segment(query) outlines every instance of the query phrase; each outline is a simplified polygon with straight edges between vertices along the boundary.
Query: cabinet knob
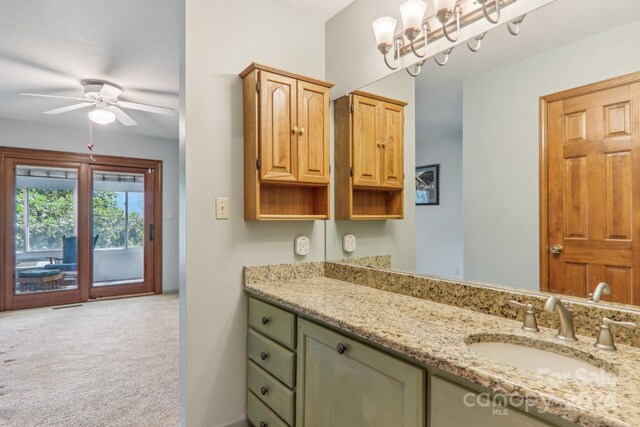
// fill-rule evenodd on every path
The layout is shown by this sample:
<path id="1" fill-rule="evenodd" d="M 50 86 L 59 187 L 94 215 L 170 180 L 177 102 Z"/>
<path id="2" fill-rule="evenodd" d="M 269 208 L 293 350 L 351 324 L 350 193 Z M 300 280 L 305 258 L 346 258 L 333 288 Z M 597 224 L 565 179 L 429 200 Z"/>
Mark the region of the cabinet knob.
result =
<path id="1" fill-rule="evenodd" d="M 268 393 L 268 389 L 264 386 L 260 388 L 260 392 L 263 396 L 267 394 Z"/>
<path id="2" fill-rule="evenodd" d="M 299 131 L 298 127 L 296 126 L 292 128 L 292 132 L 293 134 L 297 134 Z"/>
<path id="3" fill-rule="evenodd" d="M 300 136 L 304 135 L 305 131 L 305 128 L 300 128 L 299 133 L 299 135 L 302 135 Z"/>
<path id="4" fill-rule="evenodd" d="M 265 325 L 268 323 L 269 323 L 270 319 L 266 317 L 262 317 L 261 322 L 264 326 Z"/>
<path id="5" fill-rule="evenodd" d="M 261 352 L 260 357 L 263 360 L 265 360 L 269 357 L 267 353 L 263 352 Z"/>
<path id="6" fill-rule="evenodd" d="M 268 423 L 267 423 L 263 421 L 260 422 L 260 427 L 268 427 Z"/>
<path id="7" fill-rule="evenodd" d="M 344 344 L 340 343 L 338 343 L 337 347 L 336 345 L 336 350 L 339 354 L 343 354 L 346 350 L 346 346 Z"/>

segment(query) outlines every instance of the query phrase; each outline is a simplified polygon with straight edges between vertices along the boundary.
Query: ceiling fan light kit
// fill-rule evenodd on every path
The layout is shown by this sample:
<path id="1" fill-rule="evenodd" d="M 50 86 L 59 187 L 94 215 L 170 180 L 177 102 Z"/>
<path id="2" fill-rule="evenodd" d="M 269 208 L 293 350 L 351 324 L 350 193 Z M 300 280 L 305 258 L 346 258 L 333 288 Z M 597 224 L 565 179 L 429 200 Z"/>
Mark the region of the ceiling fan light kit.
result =
<path id="1" fill-rule="evenodd" d="M 138 103 L 120 100 L 119 97 L 124 91 L 121 87 L 108 82 L 96 80 L 84 80 L 82 83 L 84 87 L 84 97 L 59 96 L 29 93 L 21 93 L 20 95 L 26 96 L 50 98 L 61 100 L 77 100 L 83 102 L 47 111 L 43 114 L 56 115 L 88 107 L 93 107 L 88 116 L 91 122 L 99 124 L 109 124 L 117 120 L 124 126 L 133 126 L 139 124 L 122 109 L 130 109 L 157 114 L 170 115 L 174 114 L 173 108 Z"/>
<path id="2" fill-rule="evenodd" d="M 500 23 L 501 11 L 518 0 L 434 0 L 435 14 L 425 17 L 427 3 L 422 0 L 408 0 L 400 6 L 403 27 L 403 31 L 395 35 L 396 19 L 392 17 L 381 17 L 372 23 L 378 49 L 383 56 L 385 64 L 392 70 L 397 70 L 402 57 L 412 53 L 416 58 L 423 59 L 415 64 L 415 72 L 407 67 L 407 72 L 414 77 L 419 74 L 426 60 L 427 52 L 427 45 L 444 37 L 451 43 L 456 43 L 459 38 L 461 29 L 483 18 L 492 25 Z M 507 30 L 515 37 L 519 32 L 524 15 L 507 22 Z M 466 43 L 471 52 L 479 52 L 485 32 Z M 443 50 L 446 60 L 440 61 L 436 59 L 437 65 L 445 65 L 453 46 Z M 393 63 L 389 62 L 387 55 L 391 51 L 393 56 Z M 419 53 L 418 48 L 424 48 L 424 53 Z"/>

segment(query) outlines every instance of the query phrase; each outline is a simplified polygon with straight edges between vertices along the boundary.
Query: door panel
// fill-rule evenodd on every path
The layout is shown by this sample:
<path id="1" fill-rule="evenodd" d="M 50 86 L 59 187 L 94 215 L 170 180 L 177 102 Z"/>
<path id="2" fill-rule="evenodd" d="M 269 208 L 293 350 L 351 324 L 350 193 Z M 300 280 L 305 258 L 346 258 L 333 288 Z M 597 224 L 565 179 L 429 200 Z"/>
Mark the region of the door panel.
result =
<path id="1" fill-rule="evenodd" d="M 328 120 L 329 114 L 329 89 L 324 87 L 301 81 L 297 81 L 298 102 L 298 150 L 299 168 L 298 181 L 314 183 L 329 183 L 329 124 Z"/>
<path id="2" fill-rule="evenodd" d="M 4 218 L 11 218 L 5 224 L 5 248 L 3 256 L 5 292 L 5 309 L 16 309 L 79 302 L 82 298 L 82 291 L 79 282 L 80 272 L 87 268 L 85 261 L 81 256 L 82 245 L 77 235 L 84 217 L 78 207 L 83 195 L 79 178 L 81 165 L 70 163 L 10 159 L 6 162 L 3 193 L 10 196 L 4 198 L 5 206 Z"/>
<path id="3" fill-rule="evenodd" d="M 549 103 L 547 110 L 548 151 L 548 246 L 561 245 L 564 249 L 558 254 L 547 253 L 550 291 L 585 297 L 603 280 L 612 287 L 613 295 L 604 298 L 623 303 L 640 304 L 640 285 L 637 272 L 640 262 L 639 223 L 640 195 L 635 184 L 638 174 L 637 158 L 638 120 L 633 120 L 633 115 L 638 113 L 640 86 L 634 84 Z"/>
<path id="4" fill-rule="evenodd" d="M 261 166 L 260 175 L 261 180 L 295 181 L 297 176 L 297 135 L 294 131 L 296 120 L 296 80 L 260 70 L 260 118 L 261 122 L 260 149 Z"/>
<path id="5" fill-rule="evenodd" d="M 353 102 L 353 186 L 369 186 L 378 187 L 380 184 L 380 153 L 381 147 L 378 138 L 380 134 L 379 123 L 378 101 L 354 95 Z"/>
<path id="6" fill-rule="evenodd" d="M 402 188 L 404 179 L 404 121 L 403 108 L 394 104 L 380 103 L 379 110 L 381 114 L 382 134 L 382 187 Z"/>
<path id="7" fill-rule="evenodd" d="M 93 221 L 92 234 L 92 276 L 90 292 L 90 298 L 97 298 L 153 292 L 153 259 L 155 234 L 154 223 L 154 169 L 127 168 L 92 166 L 92 217 Z"/>

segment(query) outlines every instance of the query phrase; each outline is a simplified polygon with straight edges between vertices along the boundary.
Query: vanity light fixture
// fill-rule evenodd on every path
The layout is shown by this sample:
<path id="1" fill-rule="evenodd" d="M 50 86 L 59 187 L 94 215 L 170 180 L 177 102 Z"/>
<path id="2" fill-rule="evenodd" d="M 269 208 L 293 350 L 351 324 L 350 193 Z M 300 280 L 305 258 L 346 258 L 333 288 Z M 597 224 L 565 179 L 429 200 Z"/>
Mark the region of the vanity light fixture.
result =
<path id="1" fill-rule="evenodd" d="M 392 70 L 398 69 L 402 57 L 410 53 L 421 60 L 406 69 L 409 74 L 415 77 L 420 73 L 427 58 L 427 46 L 434 41 L 444 37 L 451 43 L 456 43 L 459 39 L 462 28 L 484 17 L 488 22 L 495 25 L 500 22 L 502 9 L 516 2 L 518 0 L 434 0 L 435 14 L 425 18 L 427 3 L 423 0 L 408 0 L 400 5 L 400 12 L 403 28 L 402 32 L 395 34 L 397 20 L 389 16 L 379 18 L 372 23 L 378 50 L 383 56 L 386 66 Z M 467 41 L 467 47 L 473 52 L 479 52 L 487 31 Z M 507 22 L 507 29 L 509 33 L 515 36 L 519 34 L 521 24 L 525 16 L 523 15 Z M 453 47 L 453 45 L 434 55 L 435 62 L 442 67 L 447 63 Z M 387 56 L 391 51 L 393 56 L 392 62 Z M 464 5 L 474 3 L 476 7 L 468 7 Z M 450 28 L 455 25 L 454 31 Z M 419 52 L 422 47 L 424 51 Z"/>

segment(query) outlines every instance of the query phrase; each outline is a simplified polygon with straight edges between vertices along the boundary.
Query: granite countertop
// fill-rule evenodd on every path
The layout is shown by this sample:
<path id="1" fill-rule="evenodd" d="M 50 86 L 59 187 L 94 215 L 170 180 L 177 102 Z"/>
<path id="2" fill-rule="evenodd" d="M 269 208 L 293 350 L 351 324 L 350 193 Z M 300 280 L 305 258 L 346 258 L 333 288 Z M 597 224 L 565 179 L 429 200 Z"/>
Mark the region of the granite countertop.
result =
<path id="1" fill-rule="evenodd" d="M 422 364 L 437 368 L 514 399 L 522 399 L 524 404 L 584 426 L 640 426 L 640 349 L 618 344 L 618 352 L 606 352 L 593 348 L 594 338 L 580 336 L 577 343 L 564 343 L 555 338 L 556 330 L 542 328 L 540 333 L 522 332 L 520 322 L 409 296 L 389 292 L 324 277 L 317 277 L 279 282 L 245 284 L 244 288 L 249 294 L 285 307 L 307 318 L 321 322 L 370 342 Z M 522 370 L 492 361 L 469 349 L 466 342 L 490 340 L 522 343 L 577 357 L 616 374 L 590 381 L 559 379 Z"/>

